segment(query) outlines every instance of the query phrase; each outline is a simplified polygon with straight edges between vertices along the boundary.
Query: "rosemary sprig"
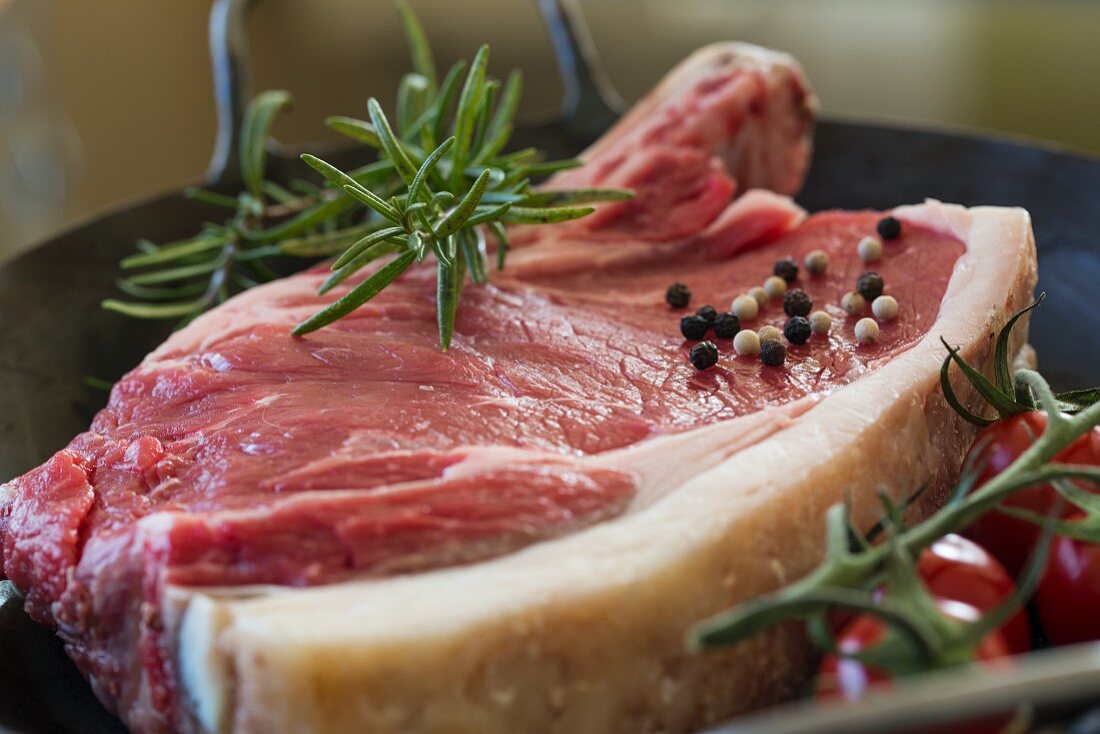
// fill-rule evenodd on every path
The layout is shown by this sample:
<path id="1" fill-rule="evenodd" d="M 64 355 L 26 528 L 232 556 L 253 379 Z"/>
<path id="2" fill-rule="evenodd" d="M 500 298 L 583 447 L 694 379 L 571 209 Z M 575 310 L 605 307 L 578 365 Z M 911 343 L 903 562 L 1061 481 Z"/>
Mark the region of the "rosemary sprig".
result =
<path id="1" fill-rule="evenodd" d="M 378 150 L 379 165 L 389 165 L 400 180 L 396 189 L 376 190 L 314 155 L 302 155 L 304 161 L 370 211 L 373 220 L 381 225 L 349 246 L 333 263 L 333 274 L 319 289 L 324 294 L 382 256 L 392 256 L 391 260 L 295 329 L 296 336 L 308 333 L 340 319 L 373 298 L 410 267 L 432 256 L 437 270 L 437 316 L 440 347 L 446 351 L 453 337 L 457 305 L 466 276 L 479 285 L 488 279 L 488 241 L 495 242 L 496 268 L 503 268 L 508 247 L 505 223 L 547 224 L 583 217 L 595 210 L 588 203 L 628 199 L 633 193 L 619 189 L 591 189 L 539 192 L 532 189 L 531 178 L 580 164 L 575 160 L 544 162 L 534 150 L 505 154 L 522 88 L 522 77 L 514 71 L 503 85 L 487 75 L 489 48 L 483 45 L 468 66 L 462 62 L 455 64 L 437 87 L 434 61 L 416 17 L 402 4 L 401 11 L 412 52 L 414 71 L 401 79 L 394 125 L 374 97 L 368 101 L 369 121 L 337 116 L 326 121 L 331 128 Z"/>
<path id="2" fill-rule="evenodd" d="M 347 173 L 310 154 L 301 157 L 325 178 L 323 186 L 297 180 L 285 187 L 264 178 L 267 140 L 274 116 L 291 102 L 286 91 L 262 92 L 248 108 L 240 143 L 244 190 L 235 197 L 194 188 L 188 196 L 233 211 L 223 224 L 207 224 L 196 237 L 160 246 L 139 242 L 140 253 L 122 260 L 123 270 L 141 270 L 116 283 L 133 301 L 107 299 L 102 306 L 138 318 L 191 318 L 242 290 L 277 276 L 269 260 L 283 256 L 314 258 L 340 254 L 320 292 L 328 292 L 379 258 L 391 258 L 335 302 L 298 326 L 293 334 L 305 334 L 345 316 L 382 291 L 410 267 L 431 257 L 437 270 L 437 308 L 440 347 L 447 350 L 452 340 L 458 301 L 467 276 L 477 284 L 488 280 L 489 241 L 493 241 L 497 269 L 504 268 L 508 245 L 505 223 L 545 224 L 583 217 L 595 210 L 587 204 L 628 199 L 633 193 L 619 188 L 537 192 L 532 187 L 532 179 L 578 165 L 578 160 L 545 161 L 533 148 L 505 154 L 522 90 L 522 76 L 514 70 L 503 84 L 487 75 L 489 49 L 481 46 L 470 65 L 459 61 L 440 79 L 421 24 L 405 2 L 398 4 L 411 52 L 413 70 L 400 80 L 393 125 L 375 98 L 368 101 L 368 120 L 339 116 L 325 120 L 330 128 L 377 151 L 377 161 Z"/>
<path id="3" fill-rule="evenodd" d="M 137 253 L 121 260 L 122 270 L 135 273 L 117 281 L 117 288 L 135 300 L 106 299 L 101 306 L 136 318 L 189 320 L 242 290 L 276 277 L 269 260 L 278 256 L 317 257 L 340 251 L 371 228 L 341 192 L 317 189 L 311 195 L 294 194 L 263 177 L 267 159 L 266 142 L 274 117 L 291 103 L 291 96 L 283 91 L 266 91 L 257 96 L 248 107 L 241 133 L 241 165 L 245 190 L 235 197 L 196 188 L 187 189 L 185 196 L 232 211 L 225 223 L 207 223 L 195 237 L 162 245 L 139 241 Z"/>

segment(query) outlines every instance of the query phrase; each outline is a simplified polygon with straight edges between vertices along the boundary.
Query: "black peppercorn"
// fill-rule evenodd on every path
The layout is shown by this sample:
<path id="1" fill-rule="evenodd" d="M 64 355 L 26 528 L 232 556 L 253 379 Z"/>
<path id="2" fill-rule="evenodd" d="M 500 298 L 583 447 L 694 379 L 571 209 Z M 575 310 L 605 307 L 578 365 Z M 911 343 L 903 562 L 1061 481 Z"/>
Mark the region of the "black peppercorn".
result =
<path id="1" fill-rule="evenodd" d="M 717 364 L 719 355 L 717 346 L 713 342 L 707 341 L 703 341 L 693 346 L 689 352 L 690 360 L 697 370 L 705 370 L 710 368 Z"/>
<path id="2" fill-rule="evenodd" d="M 786 349 L 781 342 L 774 340 L 768 340 L 761 343 L 760 350 L 760 355 L 762 363 L 767 366 L 780 366 L 785 362 L 786 354 Z"/>
<path id="3" fill-rule="evenodd" d="M 799 269 L 795 260 L 788 257 L 776 261 L 773 270 L 774 275 L 783 278 L 788 284 L 797 279 Z"/>
<path id="4" fill-rule="evenodd" d="M 856 289 L 868 303 L 872 302 L 883 293 L 884 287 L 884 281 L 881 275 L 873 271 L 868 271 L 861 274 L 856 281 Z"/>
<path id="5" fill-rule="evenodd" d="M 680 330 L 685 339 L 694 340 L 702 339 L 706 334 L 710 327 L 706 319 L 698 315 L 690 315 L 682 318 L 680 322 Z"/>
<path id="6" fill-rule="evenodd" d="M 810 337 L 812 330 L 809 320 L 801 316 L 794 316 L 786 322 L 784 329 L 784 335 L 791 344 L 800 345 L 805 344 Z"/>
<path id="7" fill-rule="evenodd" d="M 697 310 L 696 315 L 705 319 L 708 324 L 713 324 L 717 316 L 717 312 L 715 308 L 709 304 L 701 307 Z"/>
<path id="8" fill-rule="evenodd" d="M 793 289 L 784 294 L 784 312 L 789 316 L 805 316 L 809 314 L 813 305 L 812 301 L 806 293 L 800 289 Z"/>
<path id="9" fill-rule="evenodd" d="M 877 223 L 876 230 L 880 237 L 884 240 L 892 240 L 900 236 L 902 226 L 900 221 L 896 218 L 892 216 L 886 216 Z"/>
<path id="10" fill-rule="evenodd" d="M 715 320 L 714 325 L 715 333 L 718 338 L 731 339 L 740 331 L 741 327 L 739 318 L 733 312 L 725 312 L 718 315 Z"/>
<path id="11" fill-rule="evenodd" d="M 675 283 L 667 288 L 665 299 L 672 308 L 683 308 L 687 306 L 690 301 L 691 295 L 690 289 L 685 285 L 681 283 Z"/>

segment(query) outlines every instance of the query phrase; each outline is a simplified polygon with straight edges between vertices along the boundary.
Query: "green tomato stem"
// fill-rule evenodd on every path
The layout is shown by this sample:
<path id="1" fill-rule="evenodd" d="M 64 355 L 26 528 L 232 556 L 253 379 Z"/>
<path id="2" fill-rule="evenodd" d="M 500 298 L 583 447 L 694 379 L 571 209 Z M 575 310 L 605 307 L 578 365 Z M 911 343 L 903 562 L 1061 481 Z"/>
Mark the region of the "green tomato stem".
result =
<path id="1" fill-rule="evenodd" d="M 848 548 L 848 526 L 843 505 L 835 505 L 826 512 L 827 556 L 819 567 L 803 578 L 773 594 L 750 601 L 702 621 L 688 632 L 686 645 L 695 650 L 737 642 L 753 634 L 790 618 L 804 618 L 828 606 L 838 605 L 870 610 L 866 605 L 867 591 L 852 597 L 838 592 L 862 588 L 888 568 L 891 554 L 902 550 L 911 559 L 942 536 L 959 531 L 1016 491 L 1067 476 L 1079 476 L 1098 481 L 1094 473 L 1084 468 L 1049 463 L 1055 455 L 1087 431 L 1100 424 L 1100 402 L 1071 417 L 1059 414 L 1057 400 L 1043 378 L 1033 371 L 1019 370 L 1015 379 L 1033 390 L 1048 415 L 1048 424 L 1043 434 L 1006 469 L 985 484 L 914 527 L 901 531 L 889 542 L 852 552 Z M 911 614 L 886 605 L 886 600 L 879 600 L 872 611 L 914 632 L 927 643 L 937 637 L 953 637 L 951 625 L 933 621 L 930 627 Z"/>

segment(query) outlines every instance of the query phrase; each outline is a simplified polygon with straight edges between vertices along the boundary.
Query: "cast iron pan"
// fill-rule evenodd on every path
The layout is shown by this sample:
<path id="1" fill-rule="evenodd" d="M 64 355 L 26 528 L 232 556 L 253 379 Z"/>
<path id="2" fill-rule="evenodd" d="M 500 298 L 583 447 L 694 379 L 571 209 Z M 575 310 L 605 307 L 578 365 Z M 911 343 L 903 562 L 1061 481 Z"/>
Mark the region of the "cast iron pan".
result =
<path id="1" fill-rule="evenodd" d="M 1100 315 L 1090 304 L 1100 277 L 1100 162 L 1050 147 L 1002 139 L 832 120 L 818 125 L 814 163 L 799 203 L 812 211 L 833 208 L 886 208 L 930 197 L 966 205 L 1017 205 L 1031 211 L 1039 249 L 1040 287 L 1050 296 L 1032 318 L 1031 340 L 1039 352 L 1043 371 L 1058 389 L 1100 384 Z M 105 215 L 57 237 L 0 266 L 0 481 L 19 475 L 46 459 L 84 428 L 105 401 L 105 394 L 84 385 L 85 376 L 115 380 L 166 337 L 169 326 L 130 319 L 99 309 L 100 300 L 113 296 L 118 262 L 140 237 L 164 242 L 190 235 L 219 213 L 173 192 Z M 27 619 L 20 601 L 7 584 L 0 586 L 0 731 L 33 734 L 94 734 L 124 731 L 120 723 L 101 708 L 52 633 Z M 573 154 L 613 121 L 618 101 L 603 81 L 595 55 L 571 4 L 539 0 L 557 53 L 567 92 L 561 120 L 522 128 L 518 136 L 559 154 Z M 209 180 L 229 191 L 236 177 L 234 141 L 246 77 L 242 56 L 245 1 L 218 0 L 213 10 L 211 36 L 219 104 L 219 137 Z M 1100 655 L 1068 657 L 1043 668 L 1100 670 Z M 891 731 L 890 717 L 880 717 L 868 725 L 848 720 L 840 731 Z M 292 156 L 275 158 L 273 178 L 304 174 Z M 752 731 L 783 731 L 783 716 L 773 716 Z M 337 163 L 353 165 L 355 152 L 327 152 Z"/>

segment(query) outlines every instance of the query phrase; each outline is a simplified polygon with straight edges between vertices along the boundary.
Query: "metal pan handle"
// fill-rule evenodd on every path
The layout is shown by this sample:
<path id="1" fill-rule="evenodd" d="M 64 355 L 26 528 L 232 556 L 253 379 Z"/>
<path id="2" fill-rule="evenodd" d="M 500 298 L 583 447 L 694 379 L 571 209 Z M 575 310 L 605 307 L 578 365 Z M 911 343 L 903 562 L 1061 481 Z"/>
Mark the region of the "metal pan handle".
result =
<path id="1" fill-rule="evenodd" d="M 239 150 L 239 141 L 245 109 L 251 96 L 247 43 L 247 17 L 254 4 L 253 0 L 214 0 L 209 21 L 209 38 L 217 119 L 217 131 L 213 153 L 205 175 L 210 184 L 223 184 L 242 180 Z"/>
<path id="2" fill-rule="evenodd" d="M 627 106 L 607 77 L 588 29 L 578 0 L 537 0 L 538 8 L 547 27 L 564 89 L 561 107 L 562 120 L 567 131 L 581 138 L 594 139 L 616 121 Z"/>
<path id="3" fill-rule="evenodd" d="M 577 0 L 537 0 L 537 6 L 547 26 L 565 92 L 561 107 L 562 123 L 568 132 L 584 138 L 594 138 L 618 118 L 625 105 L 606 77 Z M 257 0 L 214 0 L 209 21 L 209 36 L 217 114 L 217 132 L 213 154 L 206 173 L 207 182 L 216 185 L 239 181 L 241 177 L 238 142 L 245 109 L 251 96 L 247 43 L 247 17 Z"/>

